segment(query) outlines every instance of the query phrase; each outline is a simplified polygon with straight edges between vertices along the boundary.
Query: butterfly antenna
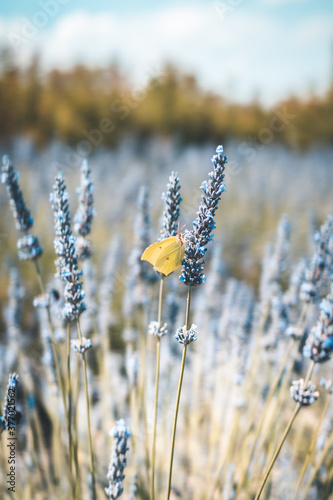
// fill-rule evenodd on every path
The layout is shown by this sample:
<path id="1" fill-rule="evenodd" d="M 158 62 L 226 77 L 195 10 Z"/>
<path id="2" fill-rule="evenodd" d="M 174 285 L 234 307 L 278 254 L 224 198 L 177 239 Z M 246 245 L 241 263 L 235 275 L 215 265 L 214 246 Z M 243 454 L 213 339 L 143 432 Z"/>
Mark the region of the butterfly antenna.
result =
<path id="1" fill-rule="evenodd" d="M 186 224 L 184 225 L 180 228 L 180 222 L 178 222 L 178 228 L 177 232 L 179 233 L 183 232 L 182 231 L 186 226 Z"/>

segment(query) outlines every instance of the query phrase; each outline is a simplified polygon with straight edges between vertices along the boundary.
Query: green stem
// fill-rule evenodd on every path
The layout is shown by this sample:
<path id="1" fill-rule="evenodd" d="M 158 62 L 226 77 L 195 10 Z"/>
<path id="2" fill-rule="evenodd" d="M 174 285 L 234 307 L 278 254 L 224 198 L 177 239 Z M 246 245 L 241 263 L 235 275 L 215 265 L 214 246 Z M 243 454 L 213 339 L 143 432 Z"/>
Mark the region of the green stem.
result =
<path id="1" fill-rule="evenodd" d="M 298 413 L 302 406 L 301 402 L 297 404 L 290 420 L 286 428 L 279 444 L 266 470 L 258 492 L 254 500 L 259 500 L 260 497 L 268 478 L 278 456 L 285 441 L 295 419 Z M 304 387 L 307 387 L 309 381 L 313 371 L 315 364 L 312 360 L 304 383 Z"/>
<path id="2" fill-rule="evenodd" d="M 154 416 L 153 436 L 152 447 L 151 473 L 151 500 L 154 500 L 155 496 L 155 490 L 154 486 L 155 476 L 155 460 L 156 438 L 157 417 L 158 403 L 159 382 L 160 370 L 160 359 L 161 337 L 157 336 L 157 341 L 156 363 L 155 386 L 155 393 Z M 162 314 L 162 300 L 163 294 L 164 276 L 161 276 L 160 281 L 159 295 L 158 318 L 158 327 L 161 328 Z"/>
<path id="3" fill-rule="evenodd" d="M 172 474 L 174 451 L 176 430 L 178 415 L 180 398 L 185 365 L 187 348 L 187 346 L 185 343 L 183 350 L 181 366 L 180 374 L 177 393 L 176 404 L 173 424 L 172 435 L 171 449 L 169 465 L 168 485 L 167 492 L 167 500 L 170 498 L 171 486 Z M 191 287 L 192 286 L 188 286 L 188 291 L 186 313 L 185 330 L 188 331 L 189 327 L 190 304 L 191 300 Z"/>
<path id="4" fill-rule="evenodd" d="M 85 353 L 82 353 L 83 372 L 84 380 L 84 384 L 86 403 L 87 418 L 88 434 L 88 441 L 90 461 L 91 483 L 92 499 L 96 500 L 95 474 L 93 453 L 92 442 L 92 438 L 90 416 L 90 406 L 88 389 L 87 372 L 87 365 L 86 360 Z M 76 322 L 79 339 L 82 340 L 82 336 L 79 319 L 77 317 Z"/>

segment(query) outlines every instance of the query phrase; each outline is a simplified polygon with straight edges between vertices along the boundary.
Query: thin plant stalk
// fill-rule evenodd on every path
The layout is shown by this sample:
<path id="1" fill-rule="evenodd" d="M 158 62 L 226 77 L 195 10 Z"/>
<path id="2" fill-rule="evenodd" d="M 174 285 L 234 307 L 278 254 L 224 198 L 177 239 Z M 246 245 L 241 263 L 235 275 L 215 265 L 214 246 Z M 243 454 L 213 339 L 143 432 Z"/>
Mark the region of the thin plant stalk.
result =
<path id="1" fill-rule="evenodd" d="M 271 446 L 271 444 L 276 442 L 279 438 L 281 434 L 282 430 L 276 417 L 277 412 L 282 415 L 287 409 L 288 404 L 289 400 L 286 397 L 288 386 L 290 382 L 293 369 L 293 363 L 290 363 L 289 367 L 286 373 L 285 373 L 283 382 L 282 382 L 274 402 L 275 403 L 270 405 L 266 421 L 265 429 L 263 431 L 259 439 L 258 446 L 260 451 L 264 444 L 269 442 Z M 260 457 L 259 458 L 260 453 L 257 452 L 257 457 L 255 463 L 254 468 L 259 467 Z M 273 434 L 277 436 L 277 439 L 273 438 Z"/>
<path id="2" fill-rule="evenodd" d="M 251 447 L 247 461 L 247 465 L 243 472 L 236 491 L 236 495 L 238 495 L 244 485 L 257 443 L 260 434 L 266 417 L 268 408 L 275 393 L 281 380 L 284 371 L 289 359 L 290 355 L 295 344 L 295 340 L 291 339 L 286 353 L 284 358 L 281 364 L 280 369 L 270 389 L 266 400 L 264 409 L 261 415 L 260 420 L 256 428 L 256 431 Z M 302 327 L 303 324 L 307 316 L 308 309 L 308 305 L 306 302 L 303 306 L 296 328 Z"/>
<path id="3" fill-rule="evenodd" d="M 46 308 L 47 311 L 48 321 L 50 332 L 51 341 L 55 363 L 56 370 L 64 408 L 65 413 L 67 416 L 67 405 L 66 401 L 64 383 L 63 378 L 61 374 L 59 362 L 58 355 L 54 333 L 54 329 L 51 316 L 50 308 L 48 305 Z M 38 261 L 36 260 L 34 261 L 37 274 L 37 278 L 39 285 L 41 293 L 45 295 L 45 290 Z"/>
<path id="4" fill-rule="evenodd" d="M 216 491 L 222 484 L 225 474 L 224 469 L 232 453 L 232 449 L 235 448 L 235 444 L 236 440 L 239 436 L 240 409 L 231 405 L 227 406 L 230 400 L 235 400 L 236 390 L 235 384 L 232 386 L 231 380 L 226 377 L 224 389 L 222 385 L 221 394 L 223 390 L 228 394 L 228 401 L 224 401 L 224 407 L 228 407 L 228 412 L 231 416 L 228 415 L 227 419 L 232 421 L 232 430 L 218 445 L 218 451 L 219 457 L 218 464 L 213 480 L 210 481 L 210 485 L 208 498 L 213 499 Z M 230 377 L 234 370 L 234 364 L 229 360 L 227 371 Z M 222 431 L 221 427 L 217 427 L 217 432 L 220 438 Z M 230 394 L 230 390 L 228 389 L 228 385 L 233 387 L 233 394 Z M 214 422 L 213 420 L 212 427 L 221 423 L 219 422 Z M 223 401 L 221 405 L 223 407 Z M 221 415 L 220 418 L 222 420 Z"/>
<path id="5" fill-rule="evenodd" d="M 69 466 L 70 485 L 71 493 L 74 499 L 73 483 L 72 472 L 72 446 L 71 431 L 70 410 L 67 405 L 64 382 L 61 372 L 60 367 L 54 332 L 50 308 L 49 304 L 46 308 L 50 333 L 50 335 L 57 376 L 64 409 L 68 433 L 69 439 Z M 42 278 L 39 264 L 37 260 L 34 261 L 37 275 L 37 280 L 39 284 L 40 290 L 42 294 L 45 294 L 45 290 Z M 76 469 L 76 474 L 78 471 L 78 465 L 75 461 Z M 67 342 L 69 342 L 69 336 L 67 333 Z M 67 360 L 67 370 L 68 368 L 68 358 Z M 70 398 L 68 393 L 68 402 Z M 68 350 L 68 344 L 67 346 L 67 352 Z"/>
<path id="6" fill-rule="evenodd" d="M 254 454 L 258 439 L 262 429 L 262 427 L 266 418 L 268 408 L 279 384 L 290 355 L 295 341 L 291 339 L 284 359 L 283 360 L 278 373 L 271 387 L 265 403 L 265 407 L 264 408 L 259 422 L 256 428 L 256 431 L 251 447 L 247 460 L 247 465 L 244 470 L 237 488 L 236 495 L 239 494 L 245 482 L 252 459 Z"/>
<path id="7" fill-rule="evenodd" d="M 280 452 L 290 430 L 294 421 L 300 410 L 302 406 L 302 403 L 297 403 L 297 404 L 290 420 L 286 428 L 279 444 L 266 470 L 258 492 L 254 500 L 259 500 L 260 497 L 268 478 L 278 456 Z M 313 371 L 315 364 L 312 360 L 304 383 L 304 387 L 307 387 L 309 381 Z"/>
<path id="8" fill-rule="evenodd" d="M 310 446 L 307 452 L 306 458 L 303 465 L 301 472 L 299 476 L 296 488 L 295 497 L 296 500 L 298 493 L 298 492 L 307 467 L 317 440 L 318 434 L 329 406 L 330 402 L 330 397 L 327 397 L 318 423 L 312 438 Z"/>
<path id="9" fill-rule="evenodd" d="M 78 461 L 78 404 L 80 389 L 80 363 L 79 358 L 77 358 L 76 377 L 75 394 L 73 399 L 74 401 L 74 407 L 73 430 L 73 449 L 74 459 L 76 478 L 76 495 L 78 499 L 81 499 L 81 486 L 80 471 Z"/>
<path id="10" fill-rule="evenodd" d="M 43 489 L 43 491 L 46 487 L 46 482 L 45 473 L 38 459 L 39 454 L 39 450 L 36 442 L 35 435 L 37 432 L 33 417 L 29 416 L 29 414 L 27 411 L 27 419 L 28 425 L 30 429 L 32 445 L 31 448 L 31 457 L 35 468 L 38 472 L 40 484 Z M 39 446 L 41 446 L 41 443 L 39 443 Z"/>
<path id="11" fill-rule="evenodd" d="M 155 496 L 155 490 L 154 486 L 155 476 L 155 462 L 156 440 L 157 412 L 158 408 L 159 376 L 160 378 L 160 360 L 161 342 L 161 338 L 159 335 L 157 338 L 156 364 L 155 385 L 155 393 L 154 416 L 153 436 L 152 447 L 151 470 L 151 500 L 154 500 Z M 158 314 L 158 328 L 162 327 L 161 326 L 162 314 L 162 300 L 163 294 L 164 276 L 162 275 L 160 279 L 159 297 Z"/>
<path id="12" fill-rule="evenodd" d="M 330 450 L 333 443 L 333 431 L 332 431 L 318 460 L 315 465 L 308 482 L 304 489 L 303 493 L 301 497 L 301 500 L 305 500 L 307 496 L 311 486 L 319 470 L 327 455 Z"/>
<path id="13" fill-rule="evenodd" d="M 147 324 L 145 311 L 142 305 L 138 307 L 137 314 L 137 322 L 139 330 L 140 367 L 140 373 L 138 391 L 138 397 L 137 401 L 138 405 L 138 417 L 137 426 L 139 425 L 140 415 L 142 416 L 143 434 L 148 437 L 147 409 L 146 406 L 146 367 L 147 363 L 146 359 L 147 347 L 147 338 L 145 325 Z M 145 461 L 146 469 L 150 470 L 150 453 L 148 440 L 147 437 L 144 441 Z M 149 480 L 147 476 L 148 481 L 147 488 L 149 488 Z"/>
<path id="14" fill-rule="evenodd" d="M 183 350 L 181 365 L 180 375 L 179 380 L 176 400 L 176 404 L 174 417 L 172 433 L 171 448 L 169 466 L 168 484 L 167 491 L 167 500 L 170 498 L 171 487 L 172 473 L 174 453 L 175 440 L 177 423 L 179 407 L 182 385 L 186 358 L 187 346 L 185 343 Z M 186 313 L 185 330 L 187 331 L 189 328 L 190 304 L 191 302 L 191 285 L 188 288 L 187 302 Z"/>
<path id="15" fill-rule="evenodd" d="M 82 356 L 84 386 L 86 402 L 87 421 L 88 431 L 88 442 L 90 462 L 91 482 L 92 499 L 96 500 L 95 472 L 94 465 L 92 442 L 91 424 L 90 417 L 90 406 L 88 389 L 87 372 L 87 366 L 85 354 L 83 351 Z M 79 319 L 77 317 L 76 322 L 78 335 L 80 340 L 82 340 L 82 336 Z"/>
<path id="16" fill-rule="evenodd" d="M 72 467 L 73 455 L 73 450 L 72 427 L 72 402 L 71 379 L 70 354 L 70 343 L 71 329 L 69 321 L 67 324 L 67 393 L 68 407 L 67 405 L 68 410 L 67 415 L 68 413 L 68 427 L 69 449 L 69 469 L 70 481 L 71 495 L 74 500 L 75 497 L 75 485 L 73 479 L 73 471 Z"/>

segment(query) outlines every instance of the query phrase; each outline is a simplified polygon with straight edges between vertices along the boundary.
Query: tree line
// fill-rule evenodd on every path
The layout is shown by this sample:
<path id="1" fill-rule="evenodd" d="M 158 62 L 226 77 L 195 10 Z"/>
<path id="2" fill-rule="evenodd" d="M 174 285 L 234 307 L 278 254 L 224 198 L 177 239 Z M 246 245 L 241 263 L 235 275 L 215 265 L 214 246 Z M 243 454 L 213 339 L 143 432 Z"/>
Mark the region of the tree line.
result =
<path id="1" fill-rule="evenodd" d="M 183 73 L 171 65 L 166 65 L 160 74 L 150 74 L 141 85 L 134 85 L 115 63 L 106 68 L 89 69 L 83 66 L 76 66 L 69 70 L 54 69 L 45 74 L 41 72 L 37 56 L 24 71 L 8 51 L 3 50 L 0 56 L 0 141 L 5 144 L 19 135 L 31 137 L 37 146 L 44 147 L 55 138 L 72 146 L 86 139 L 96 145 L 113 148 L 126 136 L 135 136 L 141 141 L 156 135 L 172 137 L 181 144 L 212 142 L 221 143 L 231 138 L 244 143 L 244 148 L 252 144 L 283 143 L 294 148 L 304 149 L 316 144 L 333 144 L 333 85 L 323 98 L 313 95 L 302 99 L 296 96 L 290 97 L 272 109 L 264 108 L 257 99 L 246 105 L 232 102 L 226 98 L 202 89 L 193 75 Z"/>

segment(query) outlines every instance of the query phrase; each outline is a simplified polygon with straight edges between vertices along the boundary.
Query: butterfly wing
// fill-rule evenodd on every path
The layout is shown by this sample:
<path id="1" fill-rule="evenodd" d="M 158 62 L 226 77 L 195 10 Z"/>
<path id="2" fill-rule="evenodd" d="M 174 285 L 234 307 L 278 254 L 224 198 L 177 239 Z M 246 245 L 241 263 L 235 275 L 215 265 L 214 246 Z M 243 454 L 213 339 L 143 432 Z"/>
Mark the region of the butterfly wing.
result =
<path id="1" fill-rule="evenodd" d="M 158 271 L 161 272 L 167 276 L 168 275 L 179 267 L 184 257 L 185 247 L 181 240 L 177 238 L 178 242 L 173 242 L 160 256 L 158 260 L 156 261 L 155 266 Z"/>
<path id="2" fill-rule="evenodd" d="M 168 238 L 165 240 L 159 241 L 155 243 L 152 244 L 146 248 L 141 257 L 141 260 L 145 260 L 152 264 L 154 267 L 156 263 L 156 262 L 160 256 L 162 251 L 164 251 L 168 244 L 167 242 Z"/>
<path id="3" fill-rule="evenodd" d="M 166 276 L 179 267 L 183 259 L 185 251 L 185 246 L 182 241 L 178 236 L 173 236 L 150 245 L 144 252 L 141 257 L 141 260 L 146 260 L 156 267 L 158 271 L 166 275 Z"/>

